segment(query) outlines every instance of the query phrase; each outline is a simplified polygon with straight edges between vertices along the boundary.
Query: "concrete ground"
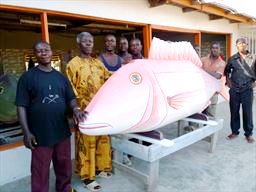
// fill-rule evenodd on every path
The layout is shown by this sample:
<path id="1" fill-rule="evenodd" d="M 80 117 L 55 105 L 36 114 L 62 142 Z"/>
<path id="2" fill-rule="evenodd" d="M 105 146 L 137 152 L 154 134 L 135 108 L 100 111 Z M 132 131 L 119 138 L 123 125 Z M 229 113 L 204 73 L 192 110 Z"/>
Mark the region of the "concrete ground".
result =
<path id="1" fill-rule="evenodd" d="M 247 143 L 243 135 L 243 130 L 238 138 L 232 141 L 228 140 L 224 138 L 230 133 L 229 119 L 230 120 L 228 103 L 223 102 L 218 105 L 217 113 L 219 118 L 224 118 L 224 126 L 220 133 L 215 152 L 213 153 L 208 153 L 209 143 L 204 140 L 198 142 L 173 154 L 161 159 L 160 164 L 160 176 L 156 192 L 256 192 L 256 143 L 250 144 Z M 116 170 L 115 174 L 110 180 L 102 179 L 96 179 L 102 186 L 102 192 L 141 192 L 145 191 L 143 182 L 127 173 L 122 171 Z M 1 192 L 30 192 L 30 178 L 25 178 L 20 180 L 0 187 Z M 77 190 L 79 192 L 85 192 L 89 190 L 83 188 L 77 176 L 73 175 L 73 185 Z M 51 171 L 51 192 L 54 192 L 54 175 Z M 256 104 L 254 101 L 254 123 L 256 126 Z M 136 162 L 140 160 L 132 160 Z M 175 133 L 177 131 L 173 129 Z"/>

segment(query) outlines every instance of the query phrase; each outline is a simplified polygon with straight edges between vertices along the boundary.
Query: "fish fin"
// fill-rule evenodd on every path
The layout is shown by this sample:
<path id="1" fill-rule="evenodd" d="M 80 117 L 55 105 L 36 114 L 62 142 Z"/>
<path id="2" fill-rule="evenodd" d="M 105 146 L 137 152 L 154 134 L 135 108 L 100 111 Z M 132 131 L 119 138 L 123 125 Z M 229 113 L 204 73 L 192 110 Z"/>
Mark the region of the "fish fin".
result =
<path id="1" fill-rule="evenodd" d="M 202 63 L 198 55 L 193 47 L 190 42 L 180 41 L 182 42 L 168 42 L 154 37 L 151 44 L 149 54 L 149 59 L 160 60 L 165 60 L 180 61 L 184 60 L 185 61 L 190 61 L 194 64 L 200 67 L 202 67 Z"/>
<path id="2" fill-rule="evenodd" d="M 187 92 L 179 94 L 176 95 L 171 97 L 169 96 L 167 96 L 167 102 L 169 105 L 171 107 L 175 109 L 179 109 L 185 106 L 183 105 L 188 102 L 184 102 L 187 101 L 189 99 L 191 98 L 189 97 L 194 97 L 194 96 L 199 94 L 195 91 L 191 92 Z"/>
<path id="3" fill-rule="evenodd" d="M 167 96 L 167 101 L 170 107 L 174 108 L 175 109 L 180 109 L 178 108 L 182 107 L 182 102 L 180 101 L 175 99 L 175 97 L 171 97 Z"/>
<path id="4" fill-rule="evenodd" d="M 221 80 L 220 78 L 221 84 L 221 89 L 219 93 L 226 101 L 229 101 L 229 96 L 230 98 L 229 93 L 229 89 L 226 85 L 226 77 L 224 76 L 222 76 Z"/>

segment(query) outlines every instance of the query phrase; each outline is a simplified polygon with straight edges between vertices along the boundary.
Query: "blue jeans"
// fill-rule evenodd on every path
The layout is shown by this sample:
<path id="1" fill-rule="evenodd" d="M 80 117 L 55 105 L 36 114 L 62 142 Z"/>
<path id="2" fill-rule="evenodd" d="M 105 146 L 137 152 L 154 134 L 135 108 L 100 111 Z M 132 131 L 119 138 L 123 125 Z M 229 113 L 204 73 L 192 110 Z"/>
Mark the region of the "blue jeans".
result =
<path id="1" fill-rule="evenodd" d="M 240 108 L 240 104 L 242 104 L 242 111 L 243 123 L 244 135 L 247 137 L 252 135 L 253 125 L 253 117 L 252 113 L 253 99 L 253 89 L 251 88 L 245 90 L 241 92 L 238 91 L 232 88 L 229 90 L 230 98 L 230 103 L 229 101 L 230 106 L 231 120 L 230 124 L 232 132 L 232 133 L 237 135 L 239 134 L 240 124 L 240 116 L 239 112 Z"/>

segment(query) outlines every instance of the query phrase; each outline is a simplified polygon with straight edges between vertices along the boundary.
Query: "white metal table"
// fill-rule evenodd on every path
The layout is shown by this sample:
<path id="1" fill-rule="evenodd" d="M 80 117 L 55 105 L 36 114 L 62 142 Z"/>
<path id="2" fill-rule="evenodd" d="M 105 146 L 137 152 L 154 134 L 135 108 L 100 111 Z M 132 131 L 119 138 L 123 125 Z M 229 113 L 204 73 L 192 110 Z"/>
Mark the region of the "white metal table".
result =
<path id="1" fill-rule="evenodd" d="M 139 135 L 133 134 L 129 134 L 113 136 L 111 141 L 113 150 L 114 150 L 113 163 L 114 168 L 117 168 L 125 171 L 141 179 L 145 184 L 146 189 L 148 192 L 152 192 L 156 189 L 159 177 L 159 160 L 164 157 L 173 153 L 190 145 L 207 137 L 210 137 L 210 147 L 209 152 L 213 152 L 216 146 L 218 135 L 218 131 L 223 128 L 223 118 L 215 121 L 207 121 L 207 125 L 205 121 L 186 118 L 179 121 L 178 124 L 178 137 L 175 138 L 169 141 L 170 146 L 163 145 L 157 141 L 148 146 L 128 140 L 131 138 L 135 138 L 149 142 L 148 138 Z M 123 157 L 124 152 L 144 161 L 146 165 L 144 170 L 141 171 L 132 167 L 127 166 L 122 163 Z M 184 135 L 180 135 L 180 129 L 184 127 L 183 125 L 188 122 L 195 122 L 201 124 L 201 127 Z"/>

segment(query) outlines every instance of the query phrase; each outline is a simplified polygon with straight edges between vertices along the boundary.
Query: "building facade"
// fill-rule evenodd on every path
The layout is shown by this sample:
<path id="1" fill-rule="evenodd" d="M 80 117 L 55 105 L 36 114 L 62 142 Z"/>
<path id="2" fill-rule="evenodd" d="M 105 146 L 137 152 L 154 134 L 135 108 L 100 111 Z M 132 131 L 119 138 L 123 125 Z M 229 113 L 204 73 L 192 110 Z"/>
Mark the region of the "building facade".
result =
<path id="1" fill-rule="evenodd" d="M 63 0 L 47 0 L 43 1 L 35 0 L 32 1 L 28 0 L 1 0 L 0 9 L 0 23 L 1 27 L 0 32 L 0 72 L 12 74 L 18 77 L 25 71 L 30 59 L 35 62 L 31 47 L 36 40 L 42 39 L 50 42 L 54 51 L 53 65 L 60 71 L 65 71 L 65 64 L 74 56 L 78 53 L 75 40 L 76 34 L 83 31 L 89 31 L 95 36 L 95 55 L 98 55 L 103 49 L 103 43 L 104 35 L 110 33 L 114 34 L 118 37 L 125 36 L 129 39 L 136 37 L 141 38 L 144 49 L 144 55 L 147 56 L 151 40 L 154 36 L 171 41 L 190 41 L 195 48 L 199 48 L 201 56 L 207 55 L 209 50 L 210 41 L 217 41 L 221 42 L 221 48 L 225 59 L 236 52 L 235 41 L 239 36 L 246 36 L 249 40 L 249 47 L 252 52 L 256 54 L 256 34 L 255 21 L 247 16 L 230 14 L 230 10 L 212 5 L 199 5 L 193 1 L 184 0 L 180 1 L 120 0 L 77 0 L 73 1 Z M 30 154 L 22 144 L 20 139 L 7 145 L 0 145 L 0 186 L 4 184 L 21 178 L 30 174 L 29 168 Z"/>

